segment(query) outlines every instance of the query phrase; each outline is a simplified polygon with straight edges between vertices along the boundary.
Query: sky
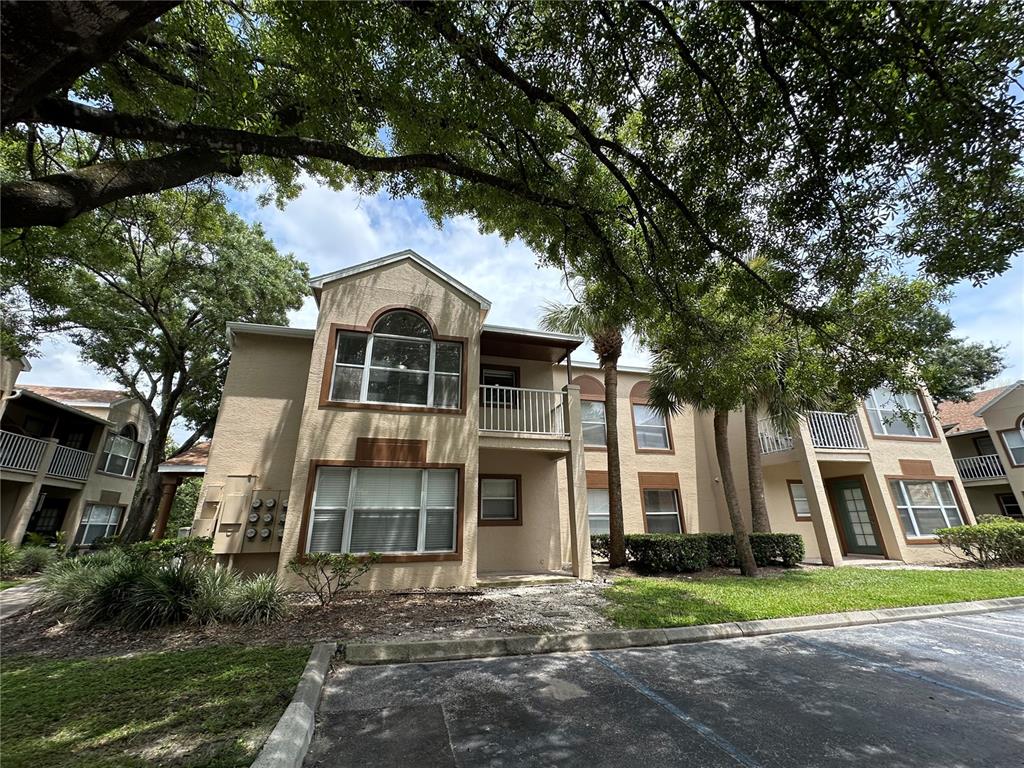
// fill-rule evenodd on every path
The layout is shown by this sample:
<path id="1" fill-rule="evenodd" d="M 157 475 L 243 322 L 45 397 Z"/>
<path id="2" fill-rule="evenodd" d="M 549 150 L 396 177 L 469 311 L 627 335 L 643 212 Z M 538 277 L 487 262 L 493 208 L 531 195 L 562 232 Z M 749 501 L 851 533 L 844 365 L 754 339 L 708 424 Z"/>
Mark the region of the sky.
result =
<path id="1" fill-rule="evenodd" d="M 545 301 L 569 302 L 560 271 L 538 265 L 538 257 L 519 241 L 505 242 L 497 236 L 481 234 L 472 218 L 462 217 L 447 221 L 441 230 L 433 225 L 416 199 L 392 200 L 385 195 L 362 197 L 350 189 L 339 192 L 311 184 L 283 209 L 257 204 L 260 188 L 231 192 L 230 207 L 250 222 L 259 222 L 280 251 L 292 253 L 309 264 L 311 275 L 319 275 L 408 248 L 414 250 L 493 302 L 487 323 L 537 329 Z M 992 382 L 993 386 L 1024 378 L 1024 259 L 1017 257 L 1011 269 L 980 288 L 966 283 L 957 286 L 948 308 L 957 326 L 957 333 L 973 340 L 1006 344 L 1007 370 Z M 33 369 L 18 380 L 22 383 L 90 387 L 114 387 L 101 373 L 80 360 L 74 345 L 56 336 L 40 345 L 40 356 L 32 360 Z M 290 316 L 290 326 L 314 328 L 317 313 L 312 298 L 307 298 L 304 307 Z M 642 351 L 630 342 L 621 363 L 643 366 L 648 360 Z M 592 350 L 581 348 L 574 359 L 594 361 Z"/>

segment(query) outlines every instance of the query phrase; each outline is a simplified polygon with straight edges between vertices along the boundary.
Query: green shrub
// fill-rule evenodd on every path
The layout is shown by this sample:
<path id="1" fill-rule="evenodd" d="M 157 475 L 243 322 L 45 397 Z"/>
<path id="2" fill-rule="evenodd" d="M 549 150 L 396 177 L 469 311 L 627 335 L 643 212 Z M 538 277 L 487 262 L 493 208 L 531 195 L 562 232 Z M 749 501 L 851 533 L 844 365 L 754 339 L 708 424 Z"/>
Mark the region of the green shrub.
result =
<path id="1" fill-rule="evenodd" d="M 6 579 L 18 575 L 21 571 L 22 566 L 21 559 L 21 553 L 15 546 L 5 539 L 0 539 L 0 578 Z"/>
<path id="2" fill-rule="evenodd" d="M 935 532 L 941 547 L 956 557 L 973 563 L 981 567 L 989 567 L 1001 565 L 1024 565 L 1024 523 L 1008 519 L 1008 523 L 1001 520 L 992 520 L 972 526 L 961 526 L 939 529 Z"/>
<path id="3" fill-rule="evenodd" d="M 610 554 L 610 536 L 607 534 L 595 534 L 591 536 L 591 544 L 592 556 L 607 559 Z"/>
<path id="4" fill-rule="evenodd" d="M 20 572 L 27 574 L 33 574 L 42 571 L 57 559 L 57 553 L 47 546 L 23 546 L 20 551 Z"/>
<path id="5" fill-rule="evenodd" d="M 302 579 L 314 594 L 323 608 L 328 607 L 340 593 L 350 587 L 375 564 L 379 561 L 381 556 L 377 553 L 371 553 L 366 556 L 357 556 L 346 553 L 341 554 L 321 552 L 305 554 L 289 562 L 287 568 Z"/>
<path id="6" fill-rule="evenodd" d="M 708 553 L 709 567 L 719 567 L 726 568 L 738 566 L 733 533 L 707 533 L 695 534 L 705 538 Z"/>
<path id="7" fill-rule="evenodd" d="M 187 538 L 171 538 L 154 541 L 137 542 L 124 548 L 129 554 L 161 562 L 169 562 L 173 560 L 183 560 L 193 563 L 204 563 L 212 560 L 212 538 L 206 537 L 189 537 Z"/>
<path id="8" fill-rule="evenodd" d="M 779 565 L 790 567 L 799 563 L 804 559 L 805 549 L 802 536 L 798 534 L 774 533 L 751 533 L 750 539 L 755 561 L 760 566 Z"/>
<path id="9" fill-rule="evenodd" d="M 237 591 L 239 584 L 238 573 L 228 568 L 218 567 L 199 568 L 196 589 L 189 603 L 189 620 L 197 624 L 205 625 L 230 620 L 232 607 L 231 602 Z"/>
<path id="10" fill-rule="evenodd" d="M 284 617 L 287 610 L 287 600 L 274 574 L 260 574 L 240 583 L 231 599 L 231 616 L 234 621 L 244 624 L 270 624 Z"/>
<path id="11" fill-rule="evenodd" d="M 989 523 L 1004 524 L 1011 524 L 1017 522 L 1014 518 L 1005 515 L 993 514 L 984 514 L 977 516 L 976 520 L 977 524 L 985 524 Z"/>
<path id="12" fill-rule="evenodd" d="M 627 557 L 641 570 L 648 572 L 696 572 L 708 567 L 708 554 L 706 540 L 699 536 L 680 534 L 634 534 L 626 537 Z"/>
<path id="13" fill-rule="evenodd" d="M 148 565 L 139 571 L 138 577 L 127 593 L 127 600 L 116 620 L 127 629 L 143 629 L 182 622 L 188 617 L 190 604 L 198 590 L 198 567 L 183 562 L 176 564 L 161 564 L 154 568 Z"/>
<path id="14" fill-rule="evenodd" d="M 23 547 L 46 547 L 51 543 L 51 539 L 44 535 L 36 532 L 29 532 L 25 534 L 22 544 Z"/>

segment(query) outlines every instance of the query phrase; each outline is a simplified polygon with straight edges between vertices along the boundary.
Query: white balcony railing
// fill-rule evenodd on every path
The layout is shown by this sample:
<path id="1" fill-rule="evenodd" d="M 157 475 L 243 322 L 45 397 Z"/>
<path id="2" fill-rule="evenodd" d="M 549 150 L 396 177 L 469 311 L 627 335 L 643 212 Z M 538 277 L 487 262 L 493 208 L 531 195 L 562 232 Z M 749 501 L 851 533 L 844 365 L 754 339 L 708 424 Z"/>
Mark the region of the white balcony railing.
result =
<path id="1" fill-rule="evenodd" d="M 793 446 L 793 440 L 791 435 L 786 433 L 780 432 L 769 419 L 761 419 L 758 423 L 758 429 L 761 453 L 766 454 L 789 451 Z"/>
<path id="2" fill-rule="evenodd" d="M 480 387 L 480 430 L 490 432 L 524 433 L 567 437 L 565 393 L 560 391 L 485 385 Z"/>
<path id="3" fill-rule="evenodd" d="M 41 458 L 47 446 L 47 441 L 6 431 L 0 431 L 0 467 L 8 469 L 32 473 L 37 472 Z"/>
<path id="4" fill-rule="evenodd" d="M 817 448 L 842 449 L 863 449 L 867 447 L 860 430 L 856 415 L 834 412 L 810 411 L 806 415 L 812 438 L 813 445 Z"/>
<path id="5" fill-rule="evenodd" d="M 55 477 L 74 480 L 85 480 L 89 476 L 94 455 L 93 453 L 72 448 L 58 445 L 51 460 L 47 474 Z"/>
<path id="6" fill-rule="evenodd" d="M 954 460 L 962 480 L 975 480 L 1006 477 L 1006 473 L 997 454 L 959 458 Z"/>

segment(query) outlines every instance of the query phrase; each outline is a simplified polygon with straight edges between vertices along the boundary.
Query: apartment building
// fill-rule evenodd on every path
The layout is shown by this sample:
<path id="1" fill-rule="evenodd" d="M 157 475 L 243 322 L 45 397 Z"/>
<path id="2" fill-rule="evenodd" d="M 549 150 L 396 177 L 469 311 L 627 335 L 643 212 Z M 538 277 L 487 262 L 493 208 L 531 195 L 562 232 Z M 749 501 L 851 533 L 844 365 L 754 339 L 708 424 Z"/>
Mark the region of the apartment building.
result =
<path id="1" fill-rule="evenodd" d="M 137 478 L 136 470 L 145 453 L 149 436 L 142 404 L 116 390 L 39 386 L 18 383 L 19 374 L 30 369 L 26 360 L 1 360 L 3 397 L 0 407 L 0 530 L 5 540 L 20 545 L 30 533 L 52 541 L 62 531 L 70 545 L 87 546 L 97 538 L 116 534 L 123 525 L 134 494 Z"/>
<path id="2" fill-rule="evenodd" d="M 1021 520 L 1024 501 L 1024 381 L 1018 381 L 1008 386 L 990 389 L 978 393 L 972 401 L 964 403 L 942 403 L 939 409 L 939 419 L 971 506 L 977 515 L 989 514 L 1010 516 Z"/>
<path id="3" fill-rule="evenodd" d="M 244 571 L 284 571 L 288 561 L 310 551 L 381 552 L 383 559 L 362 586 L 370 588 L 442 587 L 473 584 L 506 574 L 591 574 L 590 532 L 608 530 L 606 400 L 600 370 L 571 360 L 583 338 L 486 324 L 488 300 L 410 250 L 317 277 L 310 282 L 320 312 L 315 329 L 229 323 L 232 354 L 192 534 L 213 537 L 217 557 Z M 838 565 L 862 557 L 924 562 L 944 557 L 930 534 L 937 526 L 974 520 L 926 392 L 898 396 L 917 416 L 913 427 L 893 420 L 892 395 L 879 391 L 855 414 L 811 413 L 793 435 L 780 435 L 764 424 L 761 436 L 767 498 L 774 530 L 802 533 L 810 559 Z M 626 532 L 730 531 L 713 445 L 710 415 L 689 410 L 666 419 L 647 406 L 648 371 L 623 366 L 617 392 Z M 742 419 L 731 424 L 734 467 L 747 511 Z"/>

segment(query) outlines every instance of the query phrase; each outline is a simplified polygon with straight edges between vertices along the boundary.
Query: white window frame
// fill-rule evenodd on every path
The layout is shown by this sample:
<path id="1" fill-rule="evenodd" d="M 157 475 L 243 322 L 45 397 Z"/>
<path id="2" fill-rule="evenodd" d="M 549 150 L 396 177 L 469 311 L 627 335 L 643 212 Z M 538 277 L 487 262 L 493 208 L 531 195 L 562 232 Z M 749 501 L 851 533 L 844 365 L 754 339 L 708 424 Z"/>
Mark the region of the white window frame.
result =
<path id="1" fill-rule="evenodd" d="M 813 519 L 807 494 L 806 484 L 802 480 L 798 481 L 787 481 L 788 490 L 794 514 L 794 518 L 799 521 L 809 521 Z M 797 498 L 794 494 L 793 489 L 798 485 L 802 490 L 804 495 L 801 500 L 807 505 L 807 510 L 804 514 L 800 512 L 797 505 Z"/>
<path id="2" fill-rule="evenodd" d="M 106 530 L 95 538 L 102 538 L 115 535 L 121 524 L 125 510 L 121 505 L 91 503 L 86 506 L 78 526 L 75 543 L 79 546 L 91 546 L 85 542 L 90 527 L 100 527 Z M 113 523 L 94 523 L 90 521 L 90 517 L 94 510 L 103 509 L 108 516 L 113 509 L 118 513 Z"/>
<path id="3" fill-rule="evenodd" d="M 665 414 L 659 412 L 646 403 L 631 403 L 631 416 L 634 430 L 636 450 L 644 452 L 653 451 L 659 451 L 664 452 L 673 450 L 669 432 L 668 420 Z M 654 431 L 660 431 L 664 438 L 664 447 L 641 447 L 640 442 L 641 429 L 650 434 Z M 636 408 L 645 408 L 661 418 L 661 425 L 640 424 L 637 419 Z"/>
<path id="4" fill-rule="evenodd" d="M 912 531 L 903 531 L 908 539 L 916 539 L 933 540 L 936 536 L 932 533 L 921 533 L 915 510 L 922 509 L 938 510 L 946 521 L 948 527 L 960 526 L 964 524 L 963 512 L 960 508 L 952 482 L 947 480 L 894 479 L 890 482 L 896 500 L 897 512 L 905 510 L 913 528 Z M 938 505 L 912 505 L 906 487 L 906 483 L 931 483 Z M 942 502 L 942 496 L 939 490 L 940 484 L 946 484 L 953 502 L 952 508 Z M 946 510 L 953 510 L 956 516 L 952 519 Z"/>
<path id="5" fill-rule="evenodd" d="M 592 513 L 591 510 L 588 498 L 588 522 L 593 520 L 595 518 L 600 518 L 605 520 L 609 524 L 605 527 L 608 527 L 610 532 L 610 497 L 608 503 L 609 513 L 599 514 Z M 603 492 L 607 497 L 609 492 L 608 488 L 588 488 L 587 491 L 588 497 L 591 492 Z"/>
<path id="6" fill-rule="evenodd" d="M 879 436 L 906 439 L 921 439 L 934 437 L 928 412 L 919 391 L 896 393 L 886 387 L 878 387 L 870 392 L 863 402 L 868 415 L 869 425 L 874 435 Z M 914 420 L 914 434 L 909 435 L 890 432 L 891 424 L 899 423 L 909 428 L 896 407 L 896 398 L 901 395 L 913 397 L 917 408 L 908 410 L 921 418 Z M 871 417 L 873 413 L 879 422 L 877 428 Z M 888 399 L 880 402 L 880 393 L 884 393 Z M 925 430 L 923 434 L 918 433 L 921 429 Z"/>
<path id="7" fill-rule="evenodd" d="M 1011 466 L 1016 467 L 1024 466 L 1024 457 L 1019 461 L 1012 451 L 1015 449 L 1020 450 L 1024 450 L 1024 427 L 1020 427 L 1015 429 L 1003 430 L 999 434 Z M 1016 446 L 1012 446 L 1007 438 L 1009 434 L 1020 440 L 1020 444 Z"/>
<path id="8" fill-rule="evenodd" d="M 681 501 L 679 492 L 677 488 L 657 487 L 641 487 L 642 505 L 644 518 L 645 530 L 650 531 L 649 517 L 665 517 L 674 516 L 678 530 L 675 533 L 684 533 L 681 515 Z M 670 493 L 674 501 L 674 512 L 652 512 L 648 511 L 646 499 L 646 493 L 649 491 L 660 492 L 666 492 Z"/>
<path id="9" fill-rule="evenodd" d="M 110 432 L 105 443 L 98 470 L 107 474 L 122 477 L 133 477 L 136 469 L 141 449 L 141 443 L 128 437 Z M 112 457 L 125 458 L 125 469 L 122 473 L 109 469 Z M 129 445 L 128 453 L 117 453 L 114 449 L 118 446 L 122 447 L 125 443 Z"/>
<path id="10" fill-rule="evenodd" d="M 417 549 L 408 551 L 390 551 L 382 554 L 386 556 L 414 554 L 427 556 L 451 554 L 458 552 L 459 501 L 461 490 L 461 471 L 457 468 L 442 468 L 396 467 L 392 469 L 412 469 L 421 471 L 417 542 Z M 351 552 L 351 535 L 355 512 L 353 504 L 357 488 L 359 467 L 338 467 L 329 465 L 317 466 L 305 545 L 305 551 L 309 553 L 317 511 L 344 513 L 341 548 L 339 553 L 348 553 L 358 555 L 370 553 L 366 551 Z M 427 514 L 427 499 L 429 472 L 455 472 L 455 494 L 452 505 L 430 505 L 429 510 L 450 510 L 453 518 L 451 549 L 425 549 Z M 345 506 L 320 507 L 317 503 L 320 481 L 320 471 L 325 470 L 347 469 L 349 473 L 349 487 Z M 392 509 L 416 509 L 413 507 L 392 507 Z M 366 467 L 363 469 L 382 469 L 375 467 Z"/>
<path id="11" fill-rule="evenodd" d="M 603 440 L 599 443 L 591 442 L 587 442 L 585 428 L 583 432 L 584 437 L 583 441 L 584 447 L 600 447 L 607 448 L 608 437 L 607 432 L 607 410 L 605 401 L 601 400 L 586 400 L 583 402 L 596 403 L 600 404 L 603 418 L 599 421 L 589 420 L 581 420 L 582 427 L 599 425 L 602 430 Z"/>
<path id="12" fill-rule="evenodd" d="M 462 406 L 462 381 L 465 349 L 461 342 L 434 339 L 433 334 L 429 337 L 404 336 L 384 333 L 353 331 L 337 329 L 335 339 L 335 346 L 329 391 L 330 400 L 334 402 L 354 402 L 416 408 L 434 408 L 444 410 L 459 411 Z M 382 371 L 395 371 L 406 373 L 426 374 L 428 378 L 426 399 L 426 403 L 407 403 L 368 399 L 369 378 L 371 370 Z M 429 344 L 429 360 L 427 369 L 393 368 L 371 364 L 375 338 L 388 339 Z M 361 370 L 360 392 L 358 401 L 334 397 L 335 379 L 338 368 Z M 342 346 L 339 341 L 343 336 L 355 338 L 365 339 L 363 364 L 344 363 L 338 361 Z M 457 401 L 455 405 L 434 405 L 435 383 L 437 376 L 456 378 Z M 458 372 L 435 371 L 436 354 L 438 345 L 450 345 L 459 349 L 459 368 Z M 414 315 L 429 327 L 425 320 L 415 313 L 404 310 L 393 310 L 393 312 L 403 312 Z M 386 313 L 377 322 L 384 318 Z"/>
<path id="13" fill-rule="evenodd" d="M 506 524 L 520 522 L 520 478 L 516 476 L 504 476 L 482 477 L 478 480 L 480 484 L 480 502 L 479 519 L 484 522 L 489 523 L 497 522 Z M 484 509 L 488 500 L 513 501 L 513 517 L 489 517 L 484 515 Z M 492 480 L 511 481 L 513 490 L 511 497 L 503 496 L 487 495 L 485 489 L 487 482 Z"/>

